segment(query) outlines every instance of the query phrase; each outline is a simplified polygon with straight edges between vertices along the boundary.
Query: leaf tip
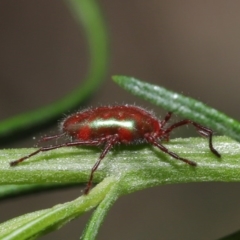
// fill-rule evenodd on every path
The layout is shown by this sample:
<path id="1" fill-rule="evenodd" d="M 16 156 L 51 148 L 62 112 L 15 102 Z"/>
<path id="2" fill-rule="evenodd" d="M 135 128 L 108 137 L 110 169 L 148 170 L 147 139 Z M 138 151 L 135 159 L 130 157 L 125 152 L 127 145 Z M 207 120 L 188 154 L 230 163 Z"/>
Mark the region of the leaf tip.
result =
<path id="1" fill-rule="evenodd" d="M 113 81 L 118 82 L 120 81 L 121 76 L 119 75 L 113 75 L 112 77 Z"/>

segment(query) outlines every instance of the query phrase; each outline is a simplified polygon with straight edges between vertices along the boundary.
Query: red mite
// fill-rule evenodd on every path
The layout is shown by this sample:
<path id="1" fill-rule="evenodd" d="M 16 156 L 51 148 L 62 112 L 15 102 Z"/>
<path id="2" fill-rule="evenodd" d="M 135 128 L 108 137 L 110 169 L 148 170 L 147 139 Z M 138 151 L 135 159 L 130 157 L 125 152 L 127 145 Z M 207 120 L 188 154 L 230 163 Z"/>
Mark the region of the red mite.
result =
<path id="1" fill-rule="evenodd" d="M 170 111 L 164 119 L 160 121 L 151 113 L 140 107 L 129 105 L 121 105 L 117 106 L 111 106 L 99 107 L 78 112 L 66 118 L 61 125 L 61 133 L 57 135 L 44 137 L 42 140 L 46 141 L 47 140 L 56 139 L 66 135 L 70 136 L 71 140 L 62 144 L 46 147 L 42 147 L 30 154 L 10 163 L 11 166 L 14 166 L 28 158 L 41 152 L 48 151 L 62 147 L 77 146 L 97 146 L 102 145 L 104 146 L 99 158 L 93 167 L 90 174 L 89 180 L 85 189 L 84 193 L 88 194 L 92 184 L 94 172 L 96 171 L 101 161 L 115 144 L 129 144 L 146 142 L 157 147 L 162 151 L 174 158 L 182 161 L 192 166 L 196 166 L 196 163 L 187 159 L 181 157 L 170 151 L 164 146 L 161 143 L 162 140 L 169 140 L 169 135 L 174 129 L 187 124 L 192 124 L 201 135 L 209 138 L 209 147 L 213 154 L 220 158 L 220 154 L 214 149 L 212 142 L 212 137 L 213 133 L 211 129 L 204 127 L 197 123 L 187 119 L 183 120 L 166 127 L 166 123 L 170 120 L 172 114 Z"/>

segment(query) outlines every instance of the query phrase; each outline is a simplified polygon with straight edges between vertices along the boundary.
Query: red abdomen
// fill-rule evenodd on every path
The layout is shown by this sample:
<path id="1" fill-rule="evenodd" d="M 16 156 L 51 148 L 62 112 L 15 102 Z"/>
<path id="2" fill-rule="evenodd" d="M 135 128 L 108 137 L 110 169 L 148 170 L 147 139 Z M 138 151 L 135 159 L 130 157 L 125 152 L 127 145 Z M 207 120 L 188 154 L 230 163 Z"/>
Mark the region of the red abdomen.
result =
<path id="1" fill-rule="evenodd" d="M 90 109 L 75 113 L 75 114 L 67 118 L 63 122 L 62 127 L 62 131 L 67 133 L 67 134 L 75 139 L 82 140 L 95 140 L 104 139 L 109 136 L 117 134 L 119 138 L 119 142 L 128 143 L 144 140 L 144 135 L 147 133 L 152 133 L 157 134 L 161 131 L 161 127 L 159 121 L 150 113 L 143 109 L 139 107 L 126 105 L 121 105 L 123 106 L 99 107 L 94 109 Z"/>

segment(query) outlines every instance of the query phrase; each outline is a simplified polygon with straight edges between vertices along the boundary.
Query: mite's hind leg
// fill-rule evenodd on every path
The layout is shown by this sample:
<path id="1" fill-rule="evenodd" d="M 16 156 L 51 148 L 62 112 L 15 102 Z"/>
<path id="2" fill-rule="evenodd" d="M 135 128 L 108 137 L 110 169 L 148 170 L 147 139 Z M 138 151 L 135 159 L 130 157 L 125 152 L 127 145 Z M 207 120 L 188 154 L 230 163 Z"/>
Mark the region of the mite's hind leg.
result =
<path id="1" fill-rule="evenodd" d="M 176 159 L 184 162 L 192 166 L 196 166 L 197 165 L 196 163 L 192 161 L 181 157 L 175 153 L 170 151 L 171 150 L 169 150 L 164 146 L 158 142 L 158 140 L 153 137 L 149 135 L 147 135 L 146 138 L 147 141 L 151 144 L 157 147 L 162 151 L 166 153 L 172 157 Z"/>
<path id="2" fill-rule="evenodd" d="M 212 140 L 213 132 L 212 130 L 197 123 L 187 119 L 180 121 L 172 125 L 165 130 L 165 134 L 169 135 L 168 134 L 174 129 L 183 126 L 183 125 L 192 124 L 196 129 L 199 133 L 201 135 L 205 137 L 208 137 L 209 141 L 209 147 L 212 153 L 216 155 L 217 157 L 221 157 L 221 156 L 217 150 L 213 147 Z"/>

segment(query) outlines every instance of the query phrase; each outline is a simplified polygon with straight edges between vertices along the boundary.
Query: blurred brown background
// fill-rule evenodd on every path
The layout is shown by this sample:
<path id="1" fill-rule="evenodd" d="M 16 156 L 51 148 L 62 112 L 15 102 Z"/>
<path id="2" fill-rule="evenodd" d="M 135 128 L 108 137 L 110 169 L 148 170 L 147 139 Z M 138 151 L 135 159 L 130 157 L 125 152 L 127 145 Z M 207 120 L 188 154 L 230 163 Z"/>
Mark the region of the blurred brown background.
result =
<path id="1" fill-rule="evenodd" d="M 152 83 L 155 83 L 198 99 L 218 109 L 235 118 L 240 119 L 239 105 L 240 73 L 240 2 L 236 0 L 228 1 L 222 0 L 194 1 L 190 0 L 176 1 L 151 0 L 147 1 L 124 1 L 102 0 L 100 3 L 108 25 L 111 42 L 111 55 L 110 68 L 105 82 L 88 105 L 120 103 L 134 103 L 154 109 L 156 108 L 124 91 L 111 81 L 111 75 L 118 74 L 134 76 Z M 38 0 L 32 1 L 0 0 L 0 119 L 5 119 L 19 113 L 40 107 L 60 98 L 74 89 L 85 75 L 88 64 L 88 56 L 86 42 L 83 31 L 76 24 L 64 2 L 59 0 L 43 1 Z M 240 212 L 239 206 L 240 198 L 240 184 L 208 183 L 197 183 L 157 187 L 120 198 L 110 211 L 101 229 L 98 239 L 141 239 L 183 239 L 187 240 L 216 239 L 240 228 Z M 23 197 L 8 201 L 3 201 L 0 205 L 0 222 L 24 213 L 49 207 L 78 197 L 80 192 L 79 188 L 63 191 Z M 46 236 L 41 239 L 78 239 L 90 214 L 74 221 L 59 231 Z M 23 141 L 14 142 L 5 147 L 33 147 L 32 135 Z M 157 115 L 164 115 L 164 111 L 157 110 Z M 183 132 L 191 132 L 186 127 Z"/>

